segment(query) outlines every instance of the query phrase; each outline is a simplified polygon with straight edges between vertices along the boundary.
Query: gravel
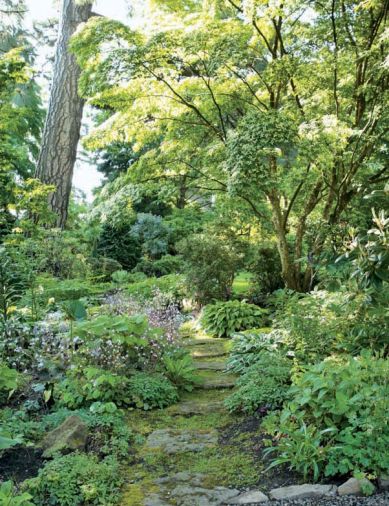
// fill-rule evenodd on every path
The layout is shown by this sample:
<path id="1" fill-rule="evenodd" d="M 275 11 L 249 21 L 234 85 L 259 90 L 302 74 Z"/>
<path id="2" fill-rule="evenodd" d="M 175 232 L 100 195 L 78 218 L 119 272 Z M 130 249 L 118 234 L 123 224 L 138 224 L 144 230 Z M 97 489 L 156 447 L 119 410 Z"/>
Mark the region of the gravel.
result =
<path id="1" fill-rule="evenodd" d="M 269 506 L 345 506 L 389 506 L 389 492 L 377 494 L 368 497 L 361 497 L 347 496 L 316 499 L 285 500 L 274 501 L 268 502 Z M 260 504 L 263 506 L 264 502 Z"/>

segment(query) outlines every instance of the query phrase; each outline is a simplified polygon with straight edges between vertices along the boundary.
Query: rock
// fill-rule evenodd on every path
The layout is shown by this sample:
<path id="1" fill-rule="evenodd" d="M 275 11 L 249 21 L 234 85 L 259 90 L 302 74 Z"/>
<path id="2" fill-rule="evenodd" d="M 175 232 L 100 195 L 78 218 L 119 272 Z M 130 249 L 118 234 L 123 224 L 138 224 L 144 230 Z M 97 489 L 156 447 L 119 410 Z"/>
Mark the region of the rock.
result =
<path id="1" fill-rule="evenodd" d="M 237 489 L 230 489 L 223 487 L 216 487 L 212 489 L 207 489 L 199 487 L 194 487 L 186 485 L 178 485 L 171 493 L 171 497 L 174 498 L 174 503 L 178 506 L 218 506 L 226 503 L 234 497 L 237 497 L 240 493 Z"/>
<path id="2" fill-rule="evenodd" d="M 155 484 L 162 485 L 172 486 L 172 487 L 176 486 L 178 482 L 184 482 L 184 483 L 196 486 L 202 486 L 206 478 L 204 474 L 198 473 L 192 473 L 188 471 L 183 471 L 170 476 L 163 477 L 161 478 L 157 478 L 154 482 Z"/>
<path id="3" fill-rule="evenodd" d="M 184 430 L 160 429 L 152 432 L 148 437 L 146 443 L 146 447 L 151 448 L 159 448 L 167 454 L 172 454 L 186 452 L 199 452 L 206 448 L 209 448 L 217 444 L 218 437 L 216 431 L 200 432 Z"/>
<path id="4" fill-rule="evenodd" d="M 226 504 L 241 505 L 256 503 L 267 502 L 269 501 L 269 498 L 264 494 L 260 491 L 249 491 L 239 495 L 238 497 L 234 498 L 233 499 L 226 502 Z"/>
<path id="5" fill-rule="evenodd" d="M 219 412 L 224 411 L 224 403 L 221 401 L 189 401 L 185 402 L 181 402 L 167 409 L 171 415 L 192 415 L 205 414 Z"/>
<path id="6" fill-rule="evenodd" d="M 349 495 L 357 496 L 361 496 L 365 495 L 363 491 L 363 487 L 374 487 L 372 483 L 367 479 L 363 479 L 359 480 L 355 478 L 351 478 L 338 487 L 338 493 L 340 496 Z"/>
<path id="7" fill-rule="evenodd" d="M 47 434 L 40 445 L 44 451 L 43 456 L 46 458 L 50 458 L 55 452 L 66 453 L 77 450 L 84 450 L 86 445 L 88 434 L 88 430 L 86 424 L 77 416 L 72 415 L 65 420 L 61 425 Z"/>
<path id="8" fill-rule="evenodd" d="M 168 504 L 164 499 L 162 499 L 156 494 L 152 494 L 147 498 L 145 499 L 144 506 L 169 506 L 169 502 Z"/>
<path id="9" fill-rule="evenodd" d="M 277 488 L 270 491 L 270 495 L 271 499 L 280 500 L 305 499 L 306 498 L 317 498 L 325 496 L 332 496 L 336 495 L 336 486 L 330 485 L 302 484 L 304 485 L 297 485 Z"/>
<path id="10" fill-rule="evenodd" d="M 380 489 L 383 490 L 389 490 L 389 475 L 383 475 L 378 478 L 378 484 Z"/>
<path id="11" fill-rule="evenodd" d="M 224 361 L 207 361 L 201 362 L 199 361 L 194 363 L 194 367 L 199 370 L 205 370 L 224 371 L 226 368 L 226 362 Z"/>

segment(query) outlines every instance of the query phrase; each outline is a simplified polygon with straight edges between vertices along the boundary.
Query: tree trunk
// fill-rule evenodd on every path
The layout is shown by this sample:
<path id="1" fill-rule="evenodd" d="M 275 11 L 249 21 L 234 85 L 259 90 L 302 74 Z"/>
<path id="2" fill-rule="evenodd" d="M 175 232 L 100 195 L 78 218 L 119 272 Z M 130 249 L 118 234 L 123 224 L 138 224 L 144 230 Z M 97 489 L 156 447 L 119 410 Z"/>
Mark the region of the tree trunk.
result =
<path id="1" fill-rule="evenodd" d="M 76 5 L 75 0 L 63 0 L 59 28 L 50 98 L 36 173 L 36 177 L 46 184 L 54 185 L 56 189 L 49 197 L 49 203 L 51 208 L 57 216 L 57 227 L 64 228 L 67 219 L 69 200 L 71 191 L 74 166 L 76 159 L 84 101 L 78 96 L 78 82 L 80 71 L 75 58 L 69 51 L 68 47 L 69 41 L 80 23 L 87 21 L 91 15 L 92 4 Z"/>

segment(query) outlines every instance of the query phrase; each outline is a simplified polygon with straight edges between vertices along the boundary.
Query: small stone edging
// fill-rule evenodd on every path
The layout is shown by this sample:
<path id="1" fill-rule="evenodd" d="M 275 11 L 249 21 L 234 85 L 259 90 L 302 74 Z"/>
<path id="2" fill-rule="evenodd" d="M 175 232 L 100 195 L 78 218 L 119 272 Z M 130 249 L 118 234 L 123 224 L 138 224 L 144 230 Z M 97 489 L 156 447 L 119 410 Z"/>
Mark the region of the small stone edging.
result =
<path id="1" fill-rule="evenodd" d="M 230 505 L 245 505 L 275 501 L 309 499 L 314 499 L 339 496 L 351 496 L 360 497 L 364 495 L 363 490 L 364 486 L 373 486 L 371 482 L 367 479 L 359 480 L 355 478 L 350 478 L 340 486 L 332 485 L 306 484 L 281 487 L 270 490 L 269 497 L 260 491 L 248 491 L 232 498 L 223 504 Z M 378 479 L 378 483 L 380 491 L 384 491 L 389 490 L 389 477 L 385 476 Z"/>

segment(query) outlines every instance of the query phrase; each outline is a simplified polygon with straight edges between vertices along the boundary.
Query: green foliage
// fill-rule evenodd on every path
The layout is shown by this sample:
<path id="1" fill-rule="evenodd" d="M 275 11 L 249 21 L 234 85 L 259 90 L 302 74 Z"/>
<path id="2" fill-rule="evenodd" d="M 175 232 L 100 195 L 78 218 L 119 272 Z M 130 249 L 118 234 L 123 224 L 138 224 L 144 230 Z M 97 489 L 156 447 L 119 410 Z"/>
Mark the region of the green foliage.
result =
<path id="1" fill-rule="evenodd" d="M 15 272 L 16 265 L 11 259 L 4 248 L 0 248 L 0 330 L 3 330 L 6 335 L 7 331 L 6 326 L 12 311 L 12 308 L 16 302 L 20 299 L 22 288 L 20 281 Z"/>
<path id="2" fill-rule="evenodd" d="M 368 347 L 377 351 L 387 349 L 387 336 L 386 329 L 388 322 L 388 314 L 386 308 L 389 295 L 384 291 L 376 296 L 374 302 L 368 292 L 349 292 L 340 290 L 336 292 L 329 292 L 322 290 L 316 290 L 306 295 L 286 293 L 285 301 L 278 307 L 276 325 L 283 336 L 285 347 L 302 363 L 309 362 L 313 363 L 323 358 L 332 352 L 346 352 L 357 354 L 364 348 Z"/>
<path id="3" fill-rule="evenodd" d="M 170 295 L 172 299 L 180 304 L 184 296 L 183 285 L 183 281 L 182 277 L 174 274 L 169 275 L 158 278 L 150 278 L 136 282 L 128 286 L 127 291 L 129 294 L 142 299 L 148 299 L 152 298 L 153 294 L 157 290 Z"/>
<path id="4" fill-rule="evenodd" d="M 270 329 L 266 328 L 261 329 L 252 329 L 235 334 L 232 341 L 232 347 L 227 362 L 227 369 L 234 373 L 240 374 L 244 373 L 246 369 L 255 364 L 257 360 L 262 352 L 279 352 L 282 348 L 282 344 Z"/>
<path id="5" fill-rule="evenodd" d="M 81 321 L 87 319 L 87 312 L 85 306 L 82 301 L 76 299 L 74 300 L 68 300 L 62 304 L 62 308 L 66 315 L 69 320 L 76 321 Z"/>
<path id="6" fill-rule="evenodd" d="M 278 456 L 272 462 L 268 469 L 285 464 L 289 464 L 289 468 L 295 470 L 300 473 L 306 478 L 312 478 L 316 481 L 321 475 L 322 469 L 325 464 L 329 447 L 323 444 L 323 438 L 330 436 L 334 432 L 334 428 L 328 428 L 320 431 L 313 425 L 307 426 L 303 423 L 297 427 L 291 424 L 290 427 L 286 424 L 282 426 L 282 437 L 279 442 L 277 448 L 268 448 L 264 453 L 271 454 L 277 452 Z M 268 425 L 270 420 L 267 420 Z"/>
<path id="7" fill-rule="evenodd" d="M 4 396 L 9 397 L 21 386 L 22 382 L 22 375 L 15 370 L 10 368 L 4 364 L 0 362 L 0 400 L 4 400 Z"/>
<path id="8" fill-rule="evenodd" d="M 90 248 L 84 237 L 81 236 L 74 231 L 70 232 L 57 229 L 46 229 L 40 228 L 37 232 L 33 234 L 28 238 L 19 239 L 15 246 L 18 256 L 24 258 L 34 266 L 34 270 L 39 274 L 50 276 L 63 280 L 75 278 L 84 279 L 88 276 L 90 271 L 88 263 L 88 258 L 90 255 Z"/>
<path id="9" fill-rule="evenodd" d="M 146 259 L 142 259 L 137 265 L 136 270 L 145 273 L 147 276 L 152 277 L 154 276 L 159 277 L 164 276 L 170 274 L 176 274 L 181 272 L 183 268 L 183 262 L 181 256 L 164 255 L 159 259 L 154 261 Z"/>
<path id="10" fill-rule="evenodd" d="M 132 399 L 136 407 L 144 410 L 148 410 L 156 408 L 162 409 L 178 401 L 178 395 L 176 387 L 172 385 L 168 379 L 162 375 L 158 374 L 152 374 L 144 372 L 140 372 L 134 374 L 129 381 L 129 389 L 131 393 Z"/>
<path id="11" fill-rule="evenodd" d="M 286 358 L 279 352 L 261 351 L 256 357 L 255 363 L 247 368 L 243 374 L 236 382 L 236 390 L 226 399 L 225 404 L 230 411 L 242 411 L 248 414 L 253 414 L 259 409 L 263 414 L 268 410 L 273 410 L 280 406 L 287 399 L 290 382 L 290 378 L 292 362 Z"/>
<path id="12" fill-rule="evenodd" d="M 155 216 L 148 213 L 139 213 L 135 223 L 131 229 L 131 236 L 142 245 L 142 250 L 144 255 L 148 255 L 152 258 L 158 258 L 167 253 L 169 234 L 169 230 L 160 216 Z"/>
<path id="13" fill-rule="evenodd" d="M 359 472 L 364 472 L 378 475 L 387 471 L 389 463 L 385 449 L 389 443 L 389 433 L 386 421 L 389 409 L 388 394 L 389 360 L 381 358 L 376 358 L 367 352 L 359 357 L 331 357 L 318 364 L 309 367 L 302 373 L 295 376 L 289 393 L 290 399 L 279 415 L 268 420 L 266 424 L 271 433 L 277 436 L 277 456 L 273 465 L 288 463 L 291 468 L 301 472 L 306 476 L 311 475 L 316 479 L 324 475 L 329 476 Z"/>
<path id="14" fill-rule="evenodd" d="M 117 461 L 111 458 L 99 462 L 96 456 L 74 453 L 69 455 L 58 457 L 46 464 L 37 477 L 26 482 L 28 490 L 37 504 L 49 504 L 53 506 L 81 506 L 86 504 L 104 506 L 108 506 L 117 502 L 120 496 L 121 475 Z"/>
<path id="15" fill-rule="evenodd" d="M 185 339 L 190 338 L 195 338 L 196 336 L 196 329 L 195 322 L 192 320 L 188 320 L 190 321 L 186 321 L 180 326 L 179 331 L 179 333 L 180 337 Z"/>
<path id="16" fill-rule="evenodd" d="M 9 27 L 2 25 L 7 16 L 3 13 L 0 27 L 2 35 L 1 41 L 2 49 L 0 55 L 0 207 L 2 211 L 0 215 L 0 238 L 11 232 L 12 228 L 22 225 L 25 230 L 25 225 L 31 226 L 31 220 L 27 217 L 28 213 L 36 211 L 39 206 L 43 192 L 37 192 L 39 186 L 37 181 L 30 179 L 34 168 L 34 161 L 37 156 L 40 131 L 42 126 L 43 112 L 39 95 L 39 88 L 34 80 L 27 60 L 33 52 L 28 41 L 20 29 L 15 31 Z M 12 4 L 6 11 L 13 12 Z"/>
<path id="17" fill-rule="evenodd" d="M 13 483 L 11 481 L 7 481 L 0 484 L 0 503 L 4 506 L 33 506 L 35 505 L 31 502 L 32 496 L 25 492 L 21 494 L 15 492 Z"/>
<path id="18" fill-rule="evenodd" d="M 130 271 L 135 267 L 141 256 L 141 247 L 140 243 L 131 232 L 131 224 L 125 224 L 114 226 L 106 222 L 103 226 L 100 234 L 96 241 L 95 250 L 95 254 L 98 256 L 104 257 L 115 260 L 123 269 Z M 117 266 L 114 270 L 118 270 Z"/>
<path id="19" fill-rule="evenodd" d="M 179 250 L 185 262 L 185 266 L 186 284 L 188 292 L 201 304 L 208 303 L 215 299 L 224 300 L 230 296 L 234 277 L 239 265 L 240 258 L 229 245 L 220 239 L 203 235 L 194 235 L 183 241 L 179 246 Z"/>
<path id="20" fill-rule="evenodd" d="M 91 268 L 93 275 L 98 279 L 102 281 L 110 281 L 112 275 L 115 271 L 122 270 L 122 265 L 116 260 L 103 256 L 99 256 L 97 257 L 93 257 L 89 259 L 89 264 Z"/>
<path id="21" fill-rule="evenodd" d="M 196 371 L 192 357 L 188 354 L 181 356 L 171 356 L 167 355 L 163 357 L 163 363 L 165 370 L 165 374 L 170 381 L 180 390 L 192 391 L 195 385 L 200 382 L 200 379 L 196 373 Z"/>
<path id="22" fill-rule="evenodd" d="M 130 273 L 124 270 L 116 270 L 118 271 L 113 272 L 111 276 L 112 281 L 116 284 L 120 286 L 125 284 L 129 282 L 130 280 Z"/>
<path id="23" fill-rule="evenodd" d="M 218 337 L 229 337 L 236 332 L 261 326 L 264 320 L 267 311 L 256 306 L 245 302 L 235 301 L 230 301 L 226 302 L 221 302 L 214 304 L 208 305 L 204 308 L 201 322 L 206 331 Z"/>
<path id="24" fill-rule="evenodd" d="M 90 320 L 82 321 L 77 323 L 75 327 L 75 331 L 80 337 L 84 337 L 90 339 L 105 337 L 121 344 L 125 344 L 130 347 L 135 345 L 142 346 L 146 345 L 146 341 L 142 337 L 146 332 L 148 328 L 147 318 L 143 315 L 127 316 L 115 316 L 102 314 Z"/>
<path id="25" fill-rule="evenodd" d="M 81 370 L 70 370 L 67 374 L 67 378 L 60 383 L 55 390 L 55 395 L 60 405 L 73 409 L 91 405 L 92 412 L 107 412 L 114 411 L 115 407 L 110 411 L 109 406 L 100 404 L 98 405 L 93 403 L 114 403 L 115 406 L 129 405 L 131 401 L 129 390 L 129 383 L 126 377 L 115 373 L 95 367 L 87 367 Z"/>
<path id="26" fill-rule="evenodd" d="M 22 443 L 22 439 L 20 437 L 16 438 L 14 437 L 10 437 L 11 435 L 6 431 L 2 428 L 0 428 L 0 452 L 4 450 L 7 450 Z M 0 496 L 1 498 L 1 493 Z"/>
<path id="27" fill-rule="evenodd" d="M 282 269 L 278 253 L 274 244 L 264 244 L 257 247 L 249 264 L 248 270 L 252 273 L 253 283 L 251 298 L 261 298 L 283 287 L 284 285 L 281 274 Z"/>
<path id="28" fill-rule="evenodd" d="M 385 212 L 381 211 L 378 215 L 373 211 L 373 220 L 374 226 L 367 233 L 365 237 L 356 236 L 351 243 L 350 249 L 346 256 L 347 258 L 351 258 L 354 271 L 351 276 L 356 278 L 358 283 L 361 288 L 367 289 L 371 287 L 377 290 L 387 288 L 389 280 L 389 218 L 385 216 Z"/>
<path id="29" fill-rule="evenodd" d="M 42 288 L 38 294 L 38 296 L 41 302 L 47 304 L 48 299 L 53 299 L 57 302 L 76 300 L 93 295 L 99 289 L 89 281 L 77 278 L 66 280 L 59 280 L 55 278 L 39 277 L 37 279 L 37 284 Z"/>

